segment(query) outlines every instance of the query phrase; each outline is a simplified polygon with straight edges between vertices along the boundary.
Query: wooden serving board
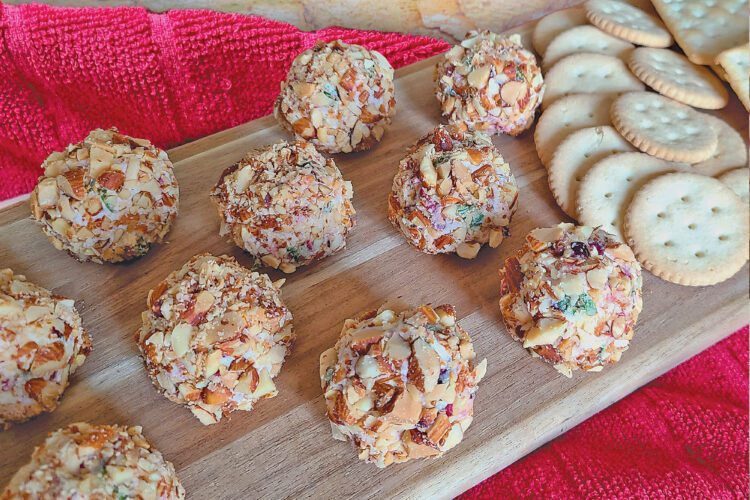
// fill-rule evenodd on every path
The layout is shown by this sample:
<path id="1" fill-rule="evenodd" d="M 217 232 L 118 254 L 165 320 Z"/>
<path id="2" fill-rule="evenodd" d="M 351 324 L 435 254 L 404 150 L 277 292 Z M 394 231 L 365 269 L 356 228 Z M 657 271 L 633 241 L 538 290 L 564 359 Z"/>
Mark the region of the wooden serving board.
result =
<path id="1" fill-rule="evenodd" d="M 410 247 L 386 219 L 386 198 L 399 161 L 408 146 L 441 120 L 432 90 L 433 58 L 397 71 L 398 112 L 382 143 L 369 152 L 334 157 L 345 177 L 353 182 L 358 223 L 343 252 L 289 275 L 282 294 L 293 315 L 298 340 L 277 381 L 280 396 L 260 402 L 251 413 L 237 412 L 229 420 L 210 427 L 203 427 L 187 410 L 168 401 L 151 386 L 133 338 L 150 288 L 198 252 L 231 253 L 247 266 L 252 260 L 219 237 L 219 221 L 207 194 L 223 169 L 241 158 L 249 149 L 287 138 L 270 116 L 171 150 L 181 190 L 181 210 L 167 241 L 133 263 L 117 265 L 81 264 L 54 248 L 30 219 L 27 201 L 0 211 L 0 267 L 8 266 L 55 292 L 74 298 L 93 339 L 94 351 L 75 375 L 57 411 L 0 433 L 0 486 L 4 485 L 48 432 L 75 421 L 143 425 L 145 435 L 174 464 L 190 498 L 230 498 L 449 497 L 467 489 L 669 369 L 735 331 L 747 321 L 748 289 L 747 266 L 730 281 L 713 287 L 691 288 L 666 283 L 644 272 L 644 307 L 632 346 L 620 363 L 599 373 L 577 373 L 569 380 L 530 355 L 507 335 L 499 317 L 497 271 L 503 259 L 517 250 L 529 230 L 567 220 L 554 203 L 529 131 L 518 138 L 497 137 L 494 142 L 511 165 L 520 188 L 519 208 L 512 222 L 512 237 L 495 250 L 486 248 L 471 262 L 455 256 L 426 256 Z M 382 470 L 358 460 L 352 447 L 332 439 L 318 377 L 318 355 L 337 341 L 344 319 L 387 302 L 392 304 L 451 303 L 457 307 L 462 326 L 472 335 L 479 358 L 488 359 L 488 371 L 478 390 L 474 422 L 462 443 L 441 458 L 394 465 Z M 721 114 L 747 137 L 747 116 L 735 98 Z"/>

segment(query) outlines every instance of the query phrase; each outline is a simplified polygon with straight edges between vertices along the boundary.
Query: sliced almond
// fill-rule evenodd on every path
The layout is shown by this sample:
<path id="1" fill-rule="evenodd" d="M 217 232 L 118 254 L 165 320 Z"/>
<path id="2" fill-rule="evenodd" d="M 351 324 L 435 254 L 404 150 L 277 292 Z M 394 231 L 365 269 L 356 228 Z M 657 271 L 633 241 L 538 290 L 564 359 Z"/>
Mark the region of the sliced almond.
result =
<path id="1" fill-rule="evenodd" d="M 395 423 L 400 423 L 416 424 L 419 420 L 422 410 L 422 405 L 418 398 L 419 391 L 411 384 L 407 386 L 406 390 L 396 395 L 391 411 L 387 413 L 387 418 Z"/>
<path id="2" fill-rule="evenodd" d="M 606 270 L 599 268 L 589 270 L 586 274 L 586 279 L 591 288 L 598 289 L 600 290 L 605 288 L 605 286 L 608 280 L 608 274 Z"/>
<path id="3" fill-rule="evenodd" d="M 212 293 L 206 290 L 201 290 L 203 291 L 199 292 L 195 300 L 194 308 L 197 313 L 205 313 L 213 306 L 215 299 Z"/>
<path id="4" fill-rule="evenodd" d="M 92 178 L 97 179 L 101 173 L 108 169 L 112 164 L 114 157 L 112 152 L 106 150 L 99 146 L 92 146 L 89 154 L 90 160 L 90 165 L 89 172 Z"/>
<path id="5" fill-rule="evenodd" d="M 244 193 L 247 189 L 254 174 L 254 169 L 252 165 L 246 165 L 240 169 L 236 177 L 235 188 L 236 192 L 240 193 Z"/>
<path id="6" fill-rule="evenodd" d="M 209 405 L 222 405 L 231 398 L 231 390 L 224 386 L 220 385 L 212 390 L 205 387 L 202 392 L 202 398 L 205 403 Z"/>
<path id="7" fill-rule="evenodd" d="M 631 248 L 625 244 L 621 244 L 616 247 L 612 248 L 606 248 L 605 252 L 611 255 L 612 257 L 619 258 L 627 262 L 633 262 L 636 260 Z"/>
<path id="8" fill-rule="evenodd" d="M 452 448 L 458 444 L 462 440 L 463 436 L 463 430 L 460 424 L 456 423 L 451 427 L 444 440 L 440 448 L 441 451 L 446 451 Z"/>
<path id="9" fill-rule="evenodd" d="M 206 360 L 204 371 L 205 377 L 209 377 L 218 371 L 221 362 L 222 356 L 222 350 L 216 349 L 210 353 Z"/>
<path id="10" fill-rule="evenodd" d="M 504 102 L 511 106 L 515 105 L 519 100 L 525 96 L 528 88 L 525 82 L 512 80 L 506 83 L 501 87 L 500 92 L 501 97 Z"/>
<path id="11" fill-rule="evenodd" d="M 357 361 L 355 365 L 355 371 L 358 376 L 362 378 L 374 378 L 381 375 L 380 367 L 377 361 L 373 356 L 365 355 L 360 357 Z"/>
<path id="12" fill-rule="evenodd" d="M 276 392 L 276 387 L 268 371 L 264 369 L 260 371 L 258 384 L 256 390 L 252 394 L 255 398 L 260 398 L 268 396 Z"/>
<path id="13" fill-rule="evenodd" d="M 412 345 L 413 352 L 420 369 L 422 373 L 425 392 L 431 392 L 437 384 L 440 372 L 440 358 L 436 351 L 421 338 L 417 338 Z"/>
<path id="14" fill-rule="evenodd" d="M 481 247 L 481 243 L 469 243 L 463 242 L 456 247 L 456 253 L 461 257 L 467 259 L 472 259 L 476 257 Z"/>
<path id="15" fill-rule="evenodd" d="M 274 256 L 269 254 L 270 255 L 264 255 L 261 259 L 262 262 L 270 267 L 274 268 L 274 269 L 278 268 L 281 263 L 281 262 L 278 258 Z"/>
<path id="16" fill-rule="evenodd" d="M 188 352 L 193 329 L 191 325 L 187 323 L 179 323 L 173 330 L 171 334 L 171 340 L 172 348 L 178 357 L 183 357 Z"/>
<path id="17" fill-rule="evenodd" d="M 420 171 L 424 184 L 429 187 L 435 187 L 437 180 L 437 172 L 429 156 L 425 155 L 422 159 L 420 163 Z"/>
<path id="18" fill-rule="evenodd" d="M 47 208 L 51 208 L 56 206 L 59 198 L 59 194 L 57 182 L 54 178 L 45 178 L 38 184 L 37 195 L 37 200 L 40 207 L 44 209 Z"/>
<path id="19" fill-rule="evenodd" d="M 566 322 L 554 319 L 544 318 L 539 321 L 539 324 L 528 331 L 524 339 L 523 347 L 528 348 L 543 345 L 552 345 L 565 334 Z"/>
<path id="20" fill-rule="evenodd" d="M 293 88 L 295 92 L 299 97 L 306 98 L 312 94 L 315 89 L 315 85 L 311 83 L 303 82 L 297 82 L 293 84 Z"/>
<path id="21" fill-rule="evenodd" d="M 470 72 L 467 78 L 468 83 L 473 87 L 478 89 L 482 89 L 486 86 L 490 76 L 490 65 L 486 65 L 475 69 Z"/>
<path id="22" fill-rule="evenodd" d="M 387 341 L 384 353 L 390 359 L 398 361 L 408 358 L 411 353 L 411 348 L 408 342 L 403 339 L 397 332 Z"/>
<path id="23" fill-rule="evenodd" d="M 73 169 L 65 172 L 56 178 L 58 185 L 63 192 L 69 196 L 77 200 L 81 200 L 85 196 L 86 190 L 84 184 L 84 171 L 81 169 Z"/>
<path id="24" fill-rule="evenodd" d="M 501 230 L 495 229 L 490 229 L 489 234 L 489 246 L 492 248 L 497 248 L 501 244 L 504 239 L 504 236 Z"/>

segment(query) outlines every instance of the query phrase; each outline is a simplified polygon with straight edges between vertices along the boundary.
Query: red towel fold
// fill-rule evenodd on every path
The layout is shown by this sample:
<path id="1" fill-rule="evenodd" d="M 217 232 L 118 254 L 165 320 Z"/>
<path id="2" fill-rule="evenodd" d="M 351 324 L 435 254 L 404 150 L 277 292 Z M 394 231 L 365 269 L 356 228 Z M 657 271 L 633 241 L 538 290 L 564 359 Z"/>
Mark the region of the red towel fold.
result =
<path id="1" fill-rule="evenodd" d="M 2 6 L 0 22 L 0 201 L 31 190 L 39 174 L 39 165 L 50 152 L 82 139 L 91 128 L 117 126 L 125 133 L 148 138 L 164 149 L 269 114 L 281 80 L 294 56 L 318 40 L 342 39 L 380 50 L 396 68 L 446 50 L 447 43 L 423 37 L 332 28 L 310 33 L 268 19 L 200 11 L 176 11 L 159 16 L 137 8 L 64 9 L 35 6 Z M 466 497 L 638 497 L 747 498 L 748 488 L 748 328 L 708 350 L 471 490 Z"/>

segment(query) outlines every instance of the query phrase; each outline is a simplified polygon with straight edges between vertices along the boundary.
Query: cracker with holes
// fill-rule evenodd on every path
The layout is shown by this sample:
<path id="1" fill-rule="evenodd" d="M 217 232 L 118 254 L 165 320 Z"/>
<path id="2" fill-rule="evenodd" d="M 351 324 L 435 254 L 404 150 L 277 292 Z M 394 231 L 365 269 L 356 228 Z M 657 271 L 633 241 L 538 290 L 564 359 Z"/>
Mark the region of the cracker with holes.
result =
<path id="1" fill-rule="evenodd" d="M 735 192 L 746 205 L 750 203 L 750 169 L 744 167 L 731 170 L 719 176 L 718 179 Z"/>
<path id="2" fill-rule="evenodd" d="M 588 0 L 584 5 L 587 18 L 591 23 L 604 31 L 622 39 L 640 45 L 655 47 L 668 47 L 673 44 L 672 36 L 660 20 L 633 6 L 617 0 Z"/>
<path id="3" fill-rule="evenodd" d="M 555 149 L 568 135 L 583 128 L 606 125 L 610 125 L 609 109 L 614 96 L 610 94 L 577 94 L 562 97 L 550 106 L 539 118 L 535 128 L 534 139 L 539 158 L 545 166 L 548 166 Z"/>
<path id="4" fill-rule="evenodd" d="M 702 121 L 710 126 L 717 134 L 717 146 L 708 160 L 693 164 L 694 172 L 709 176 L 715 176 L 737 167 L 748 167 L 748 153 L 747 146 L 741 135 L 735 129 L 722 119 L 706 114 L 701 113 L 701 117 Z"/>
<path id="5" fill-rule="evenodd" d="M 750 112 L 750 90 L 748 84 L 750 77 L 750 43 L 721 52 L 716 59 L 717 64 L 721 67 L 727 80 L 746 109 Z"/>
<path id="6" fill-rule="evenodd" d="M 683 104 L 655 93 L 645 92 L 631 92 L 614 99 L 610 112 L 612 122 L 617 131 L 640 150 L 665 160 L 692 163 L 700 162 L 709 159 L 717 147 L 718 140 L 716 132 L 710 127 L 705 126 L 702 114 Z"/>
<path id="7" fill-rule="evenodd" d="M 563 211 L 571 217 L 576 219 L 576 196 L 580 182 L 590 167 L 603 158 L 615 153 L 635 150 L 611 125 L 585 128 L 571 134 L 565 139 L 561 143 L 555 151 L 550 164 L 548 174 L 549 185 L 556 201 Z"/>
<path id="8" fill-rule="evenodd" d="M 748 0 L 653 0 L 652 3 L 678 44 L 693 63 L 705 65 L 713 64 L 716 58 L 721 52 L 747 42 L 748 38 Z"/>
<path id="9" fill-rule="evenodd" d="M 587 24 L 585 12 L 583 8 L 577 7 L 553 12 L 539 20 L 535 26 L 532 36 L 532 43 L 535 51 L 540 55 L 544 54 L 549 44 L 556 36 L 565 31 L 576 26 Z"/>
<path id="10" fill-rule="evenodd" d="M 584 25 L 572 28 L 560 34 L 551 41 L 544 54 L 542 64 L 545 69 L 549 68 L 564 57 L 576 53 L 597 53 L 622 58 L 635 48 L 632 44 L 604 32 L 596 27 L 588 25 Z"/>
<path id="11" fill-rule="evenodd" d="M 642 81 L 661 94 L 665 96 L 694 107 L 706 109 L 720 109 L 726 106 L 728 102 L 728 94 L 723 84 L 708 69 L 694 64 L 682 55 L 670 50 L 645 47 L 640 47 L 631 52 L 628 57 L 627 63 L 632 72 Z"/>
<path id="12" fill-rule="evenodd" d="M 608 156 L 594 164 L 583 177 L 578 188 L 576 208 L 579 222 L 587 226 L 600 226 L 606 231 L 616 236 L 623 242 L 622 224 L 625 212 L 635 193 L 648 181 L 661 174 L 688 169 L 688 165 L 668 162 L 641 152 L 625 152 Z"/>
<path id="13" fill-rule="evenodd" d="M 698 286 L 711 285 L 727 280 L 742 268 L 748 257 L 749 222 L 746 213 L 746 207 L 738 196 L 719 180 L 693 173 L 678 172 L 663 175 L 645 184 L 635 195 L 626 213 L 624 230 L 629 243 L 643 267 L 662 279 L 683 285 Z"/>
<path id="14" fill-rule="evenodd" d="M 545 75 L 546 89 L 542 105 L 545 109 L 559 98 L 566 95 L 584 93 L 604 93 L 617 94 L 645 89 L 645 85 L 632 74 L 623 61 L 619 58 L 602 54 L 581 53 L 567 56 L 556 63 Z"/>

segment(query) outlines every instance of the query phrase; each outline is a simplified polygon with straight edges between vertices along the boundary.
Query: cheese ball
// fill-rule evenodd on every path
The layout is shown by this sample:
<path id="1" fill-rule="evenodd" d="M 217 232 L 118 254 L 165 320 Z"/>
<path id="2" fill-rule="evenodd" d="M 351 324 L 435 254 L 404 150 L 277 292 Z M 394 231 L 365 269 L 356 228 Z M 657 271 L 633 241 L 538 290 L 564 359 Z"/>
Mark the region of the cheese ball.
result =
<path id="1" fill-rule="evenodd" d="M 253 151 L 239 162 L 225 170 L 212 192 L 211 197 L 217 206 L 221 220 L 221 235 L 229 235 L 238 246 L 266 265 L 288 273 L 294 272 L 298 267 L 332 254 L 344 248 L 347 234 L 353 228 L 355 211 L 351 202 L 353 192 L 351 183 L 344 180 L 333 160 L 324 158 L 309 142 L 300 141 L 292 144 L 283 142 Z"/>
<path id="2" fill-rule="evenodd" d="M 142 326 L 136 334 L 136 339 L 150 377 L 159 391 L 170 400 L 185 406 L 205 425 L 215 424 L 234 410 L 250 411 L 258 399 L 275 397 L 278 393 L 273 379 L 279 372 L 294 339 L 291 314 L 282 301 L 280 290 L 283 281 L 272 283 L 267 275 L 249 271 L 231 257 L 201 254 L 194 257 L 149 292 L 147 302 L 148 310 L 142 314 Z"/>
<path id="3" fill-rule="evenodd" d="M 154 449 L 144 437 L 140 426 L 131 427 L 118 425 L 96 425 L 85 423 L 74 423 L 50 433 L 42 445 L 35 448 L 30 462 L 17 471 L 0 497 L 3 500 L 40 498 L 51 499 L 121 499 L 130 498 L 167 500 L 185 498 L 185 491 L 176 476 L 173 464 L 165 460 L 160 452 Z"/>
<path id="4" fill-rule="evenodd" d="M 0 388 L 0 427 L 7 429 L 13 423 L 21 422 L 45 412 L 54 411 L 69 382 L 70 377 L 85 360 L 91 349 L 91 339 L 82 326 L 80 317 L 74 306 L 74 301 L 51 293 L 50 291 L 27 281 L 23 275 L 14 274 L 11 269 L 0 269 Z"/>
<path id="5" fill-rule="evenodd" d="M 532 353 L 550 363 L 561 373 L 570 377 L 573 370 L 600 371 L 605 365 L 617 362 L 629 346 L 642 305 L 642 285 L 641 268 L 630 247 L 602 229 L 563 223 L 555 227 L 535 229 L 528 234 L 525 243 L 515 256 L 506 259 L 504 267 L 500 270 L 501 288 L 500 310 L 510 335 Z"/>
<path id="6" fill-rule="evenodd" d="M 438 62 L 435 71 L 436 93 L 443 115 L 452 123 L 462 123 L 470 128 L 492 135 L 501 133 L 516 136 L 529 128 L 533 122 L 535 111 L 541 103 L 544 91 L 543 77 L 534 55 L 522 47 L 519 35 L 513 35 L 508 38 L 486 31 L 471 31 L 467 38 L 447 52 Z"/>
<path id="7" fill-rule="evenodd" d="M 339 40 L 327 43 L 320 41 L 312 48 L 303 52 L 293 61 L 274 106 L 274 114 L 280 125 L 299 139 L 311 141 L 318 150 L 328 153 L 345 153 L 369 149 L 381 139 L 386 126 L 390 124 L 395 111 L 395 92 L 393 80 L 393 68 L 379 52 Z"/>
<path id="8" fill-rule="evenodd" d="M 114 263 L 128 260 L 144 255 L 153 243 L 162 242 L 178 212 L 179 191 L 172 164 L 166 152 L 154 146 L 147 140 L 129 137 L 112 128 L 108 130 L 95 129 L 80 143 L 68 146 L 63 152 L 54 152 L 43 163 L 44 172 L 31 196 L 32 215 L 57 249 L 66 251 L 79 261 L 108 262 Z"/>
<path id="9" fill-rule="evenodd" d="M 440 125 L 416 143 L 400 163 L 388 200 L 388 216 L 393 225 L 402 232 L 409 243 L 427 254 L 456 252 L 462 258 L 475 258 L 482 244 L 488 243 L 494 249 L 508 236 L 511 218 L 517 207 L 518 188 L 509 166 L 487 136 L 481 133 L 467 131 L 461 127 Z"/>
<path id="10" fill-rule="evenodd" d="M 473 418 L 473 405 L 478 383 L 486 372 L 486 359 L 475 365 L 475 354 L 470 336 L 456 322 L 455 309 L 449 305 L 436 306 L 425 305 L 399 313 L 382 308 L 345 321 L 341 335 L 335 346 L 321 354 L 320 375 L 334 439 L 353 442 L 360 459 L 381 467 L 418 458 L 438 457 L 461 441 Z"/>

